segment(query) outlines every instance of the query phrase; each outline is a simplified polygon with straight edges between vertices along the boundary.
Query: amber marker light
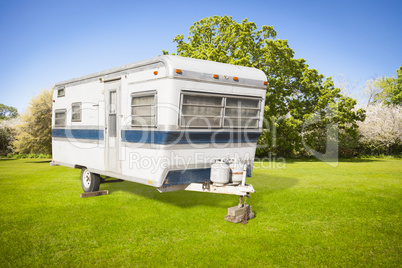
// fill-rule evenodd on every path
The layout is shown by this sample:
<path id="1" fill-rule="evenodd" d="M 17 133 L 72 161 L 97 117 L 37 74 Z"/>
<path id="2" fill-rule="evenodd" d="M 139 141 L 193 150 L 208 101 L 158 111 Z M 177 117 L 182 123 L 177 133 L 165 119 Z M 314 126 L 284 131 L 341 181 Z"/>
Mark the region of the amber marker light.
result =
<path id="1" fill-rule="evenodd" d="M 219 77 L 219 75 L 215 74 L 214 73 L 213 78 L 218 79 Z"/>
<path id="2" fill-rule="evenodd" d="M 182 73 L 181 69 L 177 69 L 174 71 L 178 74 L 182 74 Z"/>
<path id="3" fill-rule="evenodd" d="M 154 75 L 158 75 L 158 71 L 154 71 L 153 73 Z"/>
<path id="4" fill-rule="evenodd" d="M 240 79 L 237 77 L 233 77 L 234 82 L 235 81 L 238 81 Z"/>
<path id="5" fill-rule="evenodd" d="M 268 85 L 268 82 L 266 81 L 263 82 L 264 85 Z"/>

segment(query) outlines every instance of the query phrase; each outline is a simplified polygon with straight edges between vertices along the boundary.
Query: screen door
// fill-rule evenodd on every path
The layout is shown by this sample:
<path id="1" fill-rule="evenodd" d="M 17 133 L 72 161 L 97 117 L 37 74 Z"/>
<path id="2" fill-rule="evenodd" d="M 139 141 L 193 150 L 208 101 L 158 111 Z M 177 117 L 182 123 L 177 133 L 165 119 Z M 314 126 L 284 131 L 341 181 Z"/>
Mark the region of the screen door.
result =
<path id="1" fill-rule="evenodd" d="M 105 146 L 106 146 L 105 150 L 106 154 L 105 161 L 106 170 L 118 173 L 120 172 L 121 164 L 119 160 L 120 135 L 120 117 L 118 116 L 120 112 L 120 80 L 108 82 L 105 82 L 105 91 L 104 91 L 106 103 L 106 127 L 105 136 L 106 142 Z"/>

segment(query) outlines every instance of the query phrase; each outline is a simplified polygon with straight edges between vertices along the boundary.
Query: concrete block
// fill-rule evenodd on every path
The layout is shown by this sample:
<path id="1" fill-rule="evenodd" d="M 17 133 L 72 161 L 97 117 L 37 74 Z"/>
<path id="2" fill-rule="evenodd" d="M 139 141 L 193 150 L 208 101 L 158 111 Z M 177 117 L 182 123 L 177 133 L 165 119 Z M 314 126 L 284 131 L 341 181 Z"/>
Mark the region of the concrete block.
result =
<path id="1" fill-rule="evenodd" d="M 225 216 L 225 220 L 234 223 L 238 223 L 242 222 L 244 213 L 244 209 L 247 207 L 242 207 L 240 208 L 237 206 L 233 207 L 228 208 L 228 215 Z M 255 215 L 252 211 L 252 206 L 248 205 L 246 205 L 248 208 L 248 219 L 251 219 L 255 217 Z"/>
<path id="2" fill-rule="evenodd" d="M 241 216 L 245 213 L 244 212 L 245 207 L 241 207 L 235 206 L 236 207 L 232 207 L 228 208 L 228 215 L 236 217 L 237 216 Z M 248 205 L 245 205 L 248 207 L 249 211 L 250 214 L 252 211 L 252 206 Z"/>

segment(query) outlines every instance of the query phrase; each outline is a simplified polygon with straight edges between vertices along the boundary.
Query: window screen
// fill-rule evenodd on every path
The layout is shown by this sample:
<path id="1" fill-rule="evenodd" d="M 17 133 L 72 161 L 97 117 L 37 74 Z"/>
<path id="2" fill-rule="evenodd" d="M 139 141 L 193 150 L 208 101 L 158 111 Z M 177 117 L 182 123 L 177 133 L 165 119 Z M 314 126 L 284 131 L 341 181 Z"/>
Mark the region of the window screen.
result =
<path id="1" fill-rule="evenodd" d="M 260 103 L 261 99 L 257 98 L 235 97 L 203 94 L 185 93 L 182 96 L 181 109 L 180 126 L 186 128 L 258 128 L 260 108 Z"/>
<path id="2" fill-rule="evenodd" d="M 110 91 L 109 96 L 108 116 L 108 133 L 109 137 L 116 137 L 117 135 L 117 117 L 116 113 L 117 109 L 117 95 L 116 91 Z"/>
<path id="3" fill-rule="evenodd" d="M 73 103 L 72 106 L 72 122 L 81 122 L 82 118 L 82 114 L 81 103 Z"/>
<path id="4" fill-rule="evenodd" d="M 61 97 L 65 96 L 65 88 L 61 88 L 57 89 L 57 97 Z"/>
<path id="5" fill-rule="evenodd" d="M 61 127 L 66 125 L 66 110 L 56 110 L 55 113 L 55 126 L 57 127 Z"/>
<path id="6" fill-rule="evenodd" d="M 109 107 L 109 114 L 116 114 L 117 100 L 116 91 L 111 91 L 110 93 L 110 97 L 109 101 L 110 103 L 108 109 Z"/>
<path id="7" fill-rule="evenodd" d="M 260 107 L 260 99 L 239 98 L 235 98 L 229 97 L 226 100 L 225 112 L 224 121 L 224 128 L 258 128 L 258 124 Z"/>
<path id="8" fill-rule="evenodd" d="M 182 108 L 181 125 L 182 127 L 199 128 L 222 128 L 222 121 L 221 121 L 223 109 L 223 97 L 215 96 L 192 95 L 188 95 L 182 94 Z"/>
<path id="9" fill-rule="evenodd" d="M 149 127 L 156 127 L 156 104 L 155 106 L 156 98 L 156 94 L 153 94 L 147 95 L 132 95 L 131 104 L 131 117 L 132 115 L 131 125 L 134 127 L 142 127 L 144 126 Z"/>

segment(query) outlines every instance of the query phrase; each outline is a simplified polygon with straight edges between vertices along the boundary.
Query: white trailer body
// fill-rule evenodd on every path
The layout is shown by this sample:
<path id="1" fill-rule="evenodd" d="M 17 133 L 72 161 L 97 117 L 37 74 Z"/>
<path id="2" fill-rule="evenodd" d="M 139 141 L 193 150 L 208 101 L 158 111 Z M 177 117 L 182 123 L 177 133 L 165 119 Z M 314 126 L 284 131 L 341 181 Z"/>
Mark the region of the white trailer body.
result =
<path id="1" fill-rule="evenodd" d="M 266 76 L 262 71 L 251 68 L 175 56 L 160 56 L 155 58 L 64 81 L 56 84 L 54 89 L 53 104 L 52 135 L 53 165 L 60 165 L 87 170 L 88 174 L 98 174 L 153 186 L 162 189 L 191 189 L 194 183 L 205 183 L 210 181 L 211 166 L 215 160 L 227 157 L 236 159 L 247 166 L 247 175 L 251 176 L 257 141 L 262 131 L 266 86 Z"/>

